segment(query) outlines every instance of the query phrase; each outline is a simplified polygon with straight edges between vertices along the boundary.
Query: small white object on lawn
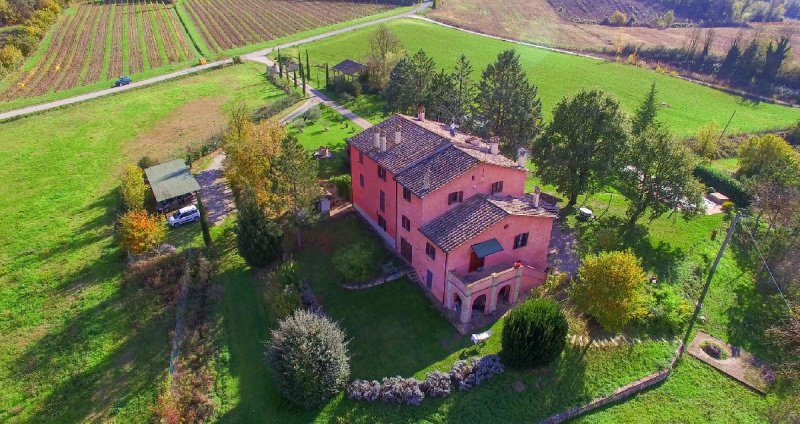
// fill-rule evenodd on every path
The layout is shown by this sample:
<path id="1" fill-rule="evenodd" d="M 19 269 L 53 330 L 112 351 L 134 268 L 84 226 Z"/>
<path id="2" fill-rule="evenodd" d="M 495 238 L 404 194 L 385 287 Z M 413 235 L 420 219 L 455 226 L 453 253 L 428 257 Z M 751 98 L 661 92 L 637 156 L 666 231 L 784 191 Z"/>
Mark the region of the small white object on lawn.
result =
<path id="1" fill-rule="evenodd" d="M 476 334 L 472 334 L 471 336 L 471 340 L 473 344 L 477 344 L 483 342 L 485 342 L 492 334 L 492 330 L 489 330 L 484 332 Z"/>

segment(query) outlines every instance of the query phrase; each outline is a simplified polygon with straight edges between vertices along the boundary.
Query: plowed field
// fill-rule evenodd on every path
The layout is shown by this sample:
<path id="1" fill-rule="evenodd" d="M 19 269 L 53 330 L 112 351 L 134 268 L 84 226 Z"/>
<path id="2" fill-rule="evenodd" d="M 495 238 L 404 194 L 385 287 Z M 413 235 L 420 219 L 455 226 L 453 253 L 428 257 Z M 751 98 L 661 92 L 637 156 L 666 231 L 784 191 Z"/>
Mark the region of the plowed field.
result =
<path id="1" fill-rule="evenodd" d="M 116 78 L 124 74 L 131 74 L 196 58 L 196 54 L 179 21 L 173 5 L 161 0 L 156 1 L 146 0 L 134 1 L 116 0 L 110 1 L 79 4 L 75 14 L 65 14 L 55 27 L 52 41 L 32 68 L 18 77 L 2 96 L 7 99 L 25 96 L 35 96 Z"/>
<path id="2" fill-rule="evenodd" d="M 262 42 L 299 32 L 379 13 L 395 7 L 387 2 L 313 0 L 309 1 L 289 0 L 187 0 L 184 5 L 190 17 L 197 25 L 200 35 L 209 47 L 217 52 Z"/>

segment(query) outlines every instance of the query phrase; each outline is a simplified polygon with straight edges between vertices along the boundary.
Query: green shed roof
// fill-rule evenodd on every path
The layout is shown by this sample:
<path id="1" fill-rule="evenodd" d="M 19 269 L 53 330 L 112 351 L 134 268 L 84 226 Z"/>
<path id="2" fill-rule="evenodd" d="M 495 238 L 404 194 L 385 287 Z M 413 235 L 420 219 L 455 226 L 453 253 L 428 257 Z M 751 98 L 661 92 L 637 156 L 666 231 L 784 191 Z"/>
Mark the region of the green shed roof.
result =
<path id="1" fill-rule="evenodd" d="M 503 251 L 503 248 L 499 242 L 494 238 L 471 246 L 476 255 L 480 258 L 484 258 L 489 255 Z"/>
<path id="2" fill-rule="evenodd" d="M 151 167 L 145 169 L 145 173 L 150 184 L 156 200 L 159 202 L 173 198 L 200 190 L 200 186 L 183 160 L 178 159 Z"/>

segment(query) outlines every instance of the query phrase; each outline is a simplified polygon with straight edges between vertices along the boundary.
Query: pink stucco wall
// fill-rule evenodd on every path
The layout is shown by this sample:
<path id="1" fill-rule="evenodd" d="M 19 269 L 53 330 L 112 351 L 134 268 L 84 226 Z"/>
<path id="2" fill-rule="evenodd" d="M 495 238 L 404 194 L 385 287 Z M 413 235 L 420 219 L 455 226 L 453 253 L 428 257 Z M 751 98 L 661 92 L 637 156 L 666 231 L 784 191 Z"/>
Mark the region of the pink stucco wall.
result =
<path id="1" fill-rule="evenodd" d="M 393 175 L 387 171 L 386 182 L 378 178 L 376 162 L 363 154 L 363 163 L 359 163 L 358 149 L 352 146 L 351 157 L 351 166 L 353 201 L 376 225 L 379 211 L 379 189 L 386 193 L 386 211 L 381 213 L 387 221 L 387 234 L 394 240 L 396 250 L 400 250 L 401 240 L 405 239 L 412 247 L 412 265 L 425 286 L 429 270 L 433 275 L 431 291 L 441 303 L 445 303 L 445 287 L 448 269 L 465 274 L 468 270 L 472 245 L 494 238 L 500 242 L 505 251 L 487 257 L 483 266 L 487 267 L 500 263 L 512 263 L 518 259 L 541 270 L 547 268 L 547 255 L 553 218 L 539 217 L 508 216 L 473 239 L 463 244 L 448 254 L 434 245 L 436 253 L 435 260 L 426 255 L 427 238 L 419 231 L 419 227 L 459 204 L 447 205 L 448 194 L 455 191 L 463 191 L 464 201 L 476 194 L 491 194 L 492 182 L 503 181 L 503 195 L 520 196 L 524 194 L 526 171 L 482 163 L 422 199 L 412 195 L 410 203 L 402 197 L 403 188 L 393 180 Z M 529 232 L 528 246 L 514 250 L 513 245 L 515 235 Z M 411 222 L 410 232 L 402 227 L 402 216 L 406 216 Z M 522 290 L 527 290 L 534 283 L 524 278 Z M 366 187 L 361 188 L 359 178 L 363 173 Z"/>
<path id="2" fill-rule="evenodd" d="M 394 180 L 394 175 L 387 170 L 385 181 L 378 177 L 378 164 L 367 156 L 363 154 L 363 163 L 359 163 L 359 150 L 352 146 L 350 155 L 351 165 L 352 189 L 353 202 L 366 213 L 373 222 L 377 225 L 379 213 L 387 221 L 386 232 L 393 240 L 397 240 L 396 234 L 397 228 L 396 204 L 397 194 L 396 190 L 397 184 Z M 380 211 L 380 191 L 385 192 L 385 211 Z M 360 184 L 360 175 L 364 176 L 364 188 Z"/>

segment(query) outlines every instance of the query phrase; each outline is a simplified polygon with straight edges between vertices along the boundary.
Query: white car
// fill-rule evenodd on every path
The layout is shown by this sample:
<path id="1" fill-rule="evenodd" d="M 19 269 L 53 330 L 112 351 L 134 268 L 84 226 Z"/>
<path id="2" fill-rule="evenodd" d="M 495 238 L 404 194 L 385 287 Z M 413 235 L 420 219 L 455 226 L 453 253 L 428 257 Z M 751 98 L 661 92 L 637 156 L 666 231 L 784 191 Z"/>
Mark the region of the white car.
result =
<path id="1" fill-rule="evenodd" d="M 200 219 L 200 213 L 195 205 L 191 205 L 180 209 L 171 215 L 168 219 L 168 225 L 171 227 L 177 227 L 187 223 L 194 222 L 198 222 Z"/>

